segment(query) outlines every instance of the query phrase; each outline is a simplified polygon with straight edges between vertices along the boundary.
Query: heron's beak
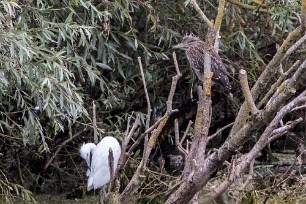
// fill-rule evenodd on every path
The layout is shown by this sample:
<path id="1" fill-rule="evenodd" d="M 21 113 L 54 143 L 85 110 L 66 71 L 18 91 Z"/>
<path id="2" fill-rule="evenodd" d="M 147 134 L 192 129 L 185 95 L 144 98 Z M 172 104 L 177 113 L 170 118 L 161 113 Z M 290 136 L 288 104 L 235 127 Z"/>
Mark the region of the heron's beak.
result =
<path id="1" fill-rule="evenodd" d="M 178 44 L 174 46 L 173 47 L 173 48 L 178 49 L 180 49 L 184 47 L 185 46 L 181 43 L 179 44 Z"/>
<path id="2" fill-rule="evenodd" d="M 186 50 L 188 49 L 188 46 L 187 45 L 183 43 L 180 43 L 172 47 L 175 49 L 179 49 Z"/>

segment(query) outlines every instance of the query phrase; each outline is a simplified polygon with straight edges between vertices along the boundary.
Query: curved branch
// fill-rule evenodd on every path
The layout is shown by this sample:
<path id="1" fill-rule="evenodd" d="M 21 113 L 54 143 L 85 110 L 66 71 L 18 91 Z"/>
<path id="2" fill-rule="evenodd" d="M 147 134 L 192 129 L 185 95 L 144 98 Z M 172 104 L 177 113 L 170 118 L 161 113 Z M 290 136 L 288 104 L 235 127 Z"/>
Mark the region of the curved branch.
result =
<path id="1" fill-rule="evenodd" d="M 198 5 L 196 1 L 195 0 L 191 0 L 190 3 L 194 8 L 200 16 L 202 19 L 206 24 L 209 28 L 209 29 L 213 30 L 214 26 L 214 25 L 207 17 Z"/>

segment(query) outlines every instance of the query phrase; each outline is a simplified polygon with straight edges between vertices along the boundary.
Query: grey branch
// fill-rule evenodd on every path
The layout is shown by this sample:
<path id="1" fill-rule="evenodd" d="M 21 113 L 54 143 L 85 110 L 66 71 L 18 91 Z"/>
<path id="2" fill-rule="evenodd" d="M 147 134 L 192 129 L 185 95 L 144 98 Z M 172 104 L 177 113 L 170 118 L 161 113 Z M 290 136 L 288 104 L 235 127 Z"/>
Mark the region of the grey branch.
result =
<path id="1" fill-rule="evenodd" d="M 97 131 L 96 118 L 96 106 L 94 101 L 92 102 L 93 106 L 93 129 L 94 133 L 93 135 L 94 139 L 94 143 L 97 144 L 98 144 L 99 140 L 98 139 Z"/>
<path id="2" fill-rule="evenodd" d="M 188 154 L 187 150 L 184 149 L 181 144 L 179 140 L 179 130 L 178 123 L 178 119 L 175 119 L 174 124 L 175 139 L 175 143 L 179 151 L 184 154 L 185 160 Z"/>
<path id="3" fill-rule="evenodd" d="M 250 91 L 248 83 L 247 74 L 245 70 L 241 69 L 239 73 L 240 84 L 243 92 L 244 97 L 248 105 L 251 110 L 252 115 L 255 115 L 259 113 L 259 110 L 258 110 L 252 97 L 251 91 Z"/>

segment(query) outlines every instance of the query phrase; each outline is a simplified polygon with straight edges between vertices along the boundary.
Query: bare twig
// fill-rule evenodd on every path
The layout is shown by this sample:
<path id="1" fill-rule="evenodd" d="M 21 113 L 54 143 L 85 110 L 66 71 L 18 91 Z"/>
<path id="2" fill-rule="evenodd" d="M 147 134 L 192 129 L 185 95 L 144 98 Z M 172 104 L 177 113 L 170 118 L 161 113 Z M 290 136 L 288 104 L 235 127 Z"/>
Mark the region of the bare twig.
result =
<path id="1" fill-rule="evenodd" d="M 290 55 L 295 51 L 302 45 L 305 43 L 306 39 L 306 34 L 303 36 L 298 40 L 287 50 L 285 54 L 281 60 L 281 63 L 285 61 L 289 56 Z"/>
<path id="2" fill-rule="evenodd" d="M 146 124 L 146 129 L 148 129 L 150 125 L 151 112 L 152 112 L 150 101 L 149 95 L 147 90 L 145 78 L 144 74 L 143 67 L 141 60 L 141 57 L 138 57 L 139 69 L 140 67 L 141 75 L 142 79 L 145 93 L 147 104 L 148 108 L 147 106 Z M 147 136 L 149 135 L 145 134 L 145 145 L 148 141 L 148 137 Z M 145 147 L 146 149 L 146 144 Z"/>
<path id="3" fill-rule="evenodd" d="M 166 112 L 160 121 L 156 129 L 153 130 L 151 135 L 147 142 L 145 140 L 145 146 L 143 155 L 141 161 L 134 174 L 132 178 L 120 196 L 120 199 L 123 200 L 128 197 L 132 195 L 139 187 L 139 178 L 140 176 L 143 172 L 146 166 L 148 159 L 153 148 L 159 135 L 160 135 L 163 128 L 168 120 L 170 115 L 177 110 L 173 110 L 172 106 L 172 102 L 178 80 L 181 76 L 176 60 L 175 54 L 173 55 L 176 71 L 177 71 L 177 75 L 173 77 L 172 78 L 172 82 L 168 97 L 168 99 L 166 103 L 167 105 L 167 110 Z M 150 126 L 146 126 L 147 132 Z M 140 63 L 140 57 L 139 59 L 138 57 L 139 61 Z M 148 104 L 149 106 L 149 102 L 148 100 Z M 149 113 L 149 108 L 148 111 Z"/>
<path id="4" fill-rule="evenodd" d="M 93 106 L 93 129 L 94 133 L 93 135 L 94 139 L 94 143 L 97 144 L 98 144 L 99 140 L 98 139 L 97 132 L 96 117 L 96 106 L 94 101 L 92 102 Z"/>
<path id="5" fill-rule="evenodd" d="M 57 149 L 52 156 L 48 161 L 44 167 L 44 169 L 47 169 L 52 162 L 55 158 L 59 152 L 64 146 L 75 138 L 82 134 L 85 130 L 82 130 L 78 132 L 71 137 L 67 139 L 59 145 Z"/>
<path id="6" fill-rule="evenodd" d="M 186 159 L 188 152 L 184 149 L 179 141 L 179 132 L 178 121 L 179 120 L 175 119 L 174 124 L 175 139 L 175 143 L 180 152 L 184 154 L 184 159 Z"/>
<path id="7" fill-rule="evenodd" d="M 132 153 L 137 146 L 138 146 L 145 136 L 146 134 L 151 133 L 154 129 L 155 128 L 159 125 L 160 122 L 164 120 L 167 116 L 168 115 L 164 115 L 164 116 L 158 119 L 158 121 L 157 121 L 148 129 L 137 138 L 137 139 L 132 145 L 129 149 L 127 155 L 130 156 L 132 155 Z M 174 110 L 169 114 L 171 114 L 178 111 L 176 108 L 175 110 Z"/>
<path id="8" fill-rule="evenodd" d="M 292 111 L 296 111 L 301 109 L 305 109 L 306 108 L 306 104 L 305 104 L 303 105 L 302 105 L 292 109 Z"/>
<path id="9" fill-rule="evenodd" d="M 177 74 L 178 77 L 181 77 L 182 75 L 179 68 L 176 56 L 176 54 L 174 51 L 172 54 L 175 67 Z"/>
<path id="10" fill-rule="evenodd" d="M 131 129 L 128 133 L 126 133 L 122 147 L 121 153 L 118 164 L 118 171 L 119 171 L 123 168 L 125 164 L 127 159 L 126 160 L 126 155 L 130 156 L 130 155 L 126 153 L 128 144 L 129 144 L 130 140 L 139 126 L 140 124 L 140 115 L 137 115 L 136 119 Z M 128 125 L 129 127 L 129 124 Z"/>
<path id="11" fill-rule="evenodd" d="M 295 126 L 299 123 L 303 121 L 303 118 L 299 117 L 301 118 L 295 119 L 297 120 L 287 122 L 287 123 L 283 126 L 274 130 L 273 131 L 271 135 L 270 135 L 268 140 L 267 143 L 268 144 L 272 142 L 274 140 L 278 138 L 284 134 L 288 132 L 288 130 L 292 129 Z"/>
<path id="12" fill-rule="evenodd" d="M 217 130 L 216 133 L 213 134 L 208 137 L 208 140 L 210 140 L 217 136 L 219 134 L 224 130 L 232 126 L 234 123 L 231 123 Z"/>
<path id="13" fill-rule="evenodd" d="M 252 115 L 255 115 L 259 113 L 259 110 L 258 110 L 252 97 L 251 91 L 250 91 L 248 83 L 247 74 L 245 70 L 241 69 L 239 73 L 240 84 L 241 84 L 242 89 L 244 97 L 248 105 L 251 110 Z"/>
<path id="14" fill-rule="evenodd" d="M 181 137 L 180 145 L 182 145 L 188 133 L 190 128 L 193 123 L 190 119 L 190 121 L 188 123 L 187 127 L 182 138 Z"/>

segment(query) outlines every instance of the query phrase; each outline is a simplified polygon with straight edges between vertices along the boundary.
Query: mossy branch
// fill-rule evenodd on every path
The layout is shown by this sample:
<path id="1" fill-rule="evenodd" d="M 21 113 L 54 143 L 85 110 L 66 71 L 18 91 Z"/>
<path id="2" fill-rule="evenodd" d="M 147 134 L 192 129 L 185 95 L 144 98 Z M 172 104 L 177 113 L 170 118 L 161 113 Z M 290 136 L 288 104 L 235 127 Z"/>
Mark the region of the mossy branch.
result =
<path id="1" fill-rule="evenodd" d="M 248 10 L 256 10 L 256 8 L 259 12 L 266 13 L 270 13 L 267 9 L 261 8 L 258 9 L 258 6 L 255 6 L 249 5 L 239 1 L 240 0 L 225 0 L 228 2 L 235 5 Z"/>
<path id="2" fill-rule="evenodd" d="M 190 3 L 194 8 L 200 16 L 202 19 L 206 24 L 209 28 L 211 30 L 213 30 L 214 26 L 213 22 L 208 19 L 207 17 L 198 5 L 196 1 L 195 0 L 191 0 Z"/>
<path id="3" fill-rule="evenodd" d="M 252 115 L 255 115 L 259 113 L 259 111 L 256 106 L 251 94 L 248 83 L 247 74 L 245 70 L 241 69 L 239 73 L 239 77 L 240 83 L 243 93 L 245 99 L 251 111 Z"/>

